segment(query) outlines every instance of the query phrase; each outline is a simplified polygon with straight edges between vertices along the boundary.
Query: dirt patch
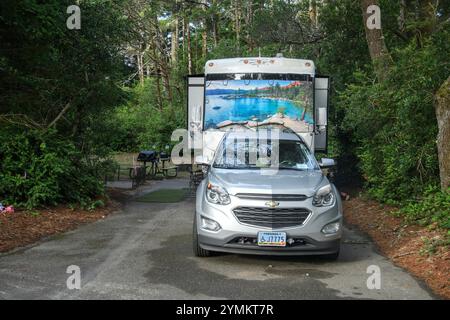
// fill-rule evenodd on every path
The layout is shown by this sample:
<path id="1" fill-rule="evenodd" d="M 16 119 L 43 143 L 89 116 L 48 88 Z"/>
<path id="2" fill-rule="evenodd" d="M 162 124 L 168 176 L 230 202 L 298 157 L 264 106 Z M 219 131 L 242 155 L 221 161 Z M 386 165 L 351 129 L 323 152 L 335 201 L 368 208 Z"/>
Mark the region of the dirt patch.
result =
<path id="1" fill-rule="evenodd" d="M 344 202 L 344 214 L 346 222 L 357 227 L 368 234 L 373 240 L 382 254 L 389 258 L 398 266 L 402 267 L 415 276 L 424 280 L 429 287 L 437 294 L 446 299 L 450 299 L 450 248 L 443 246 L 436 247 L 434 253 L 430 253 L 430 242 L 445 238 L 445 231 L 437 229 L 433 230 L 429 228 L 415 225 L 409 225 L 401 218 L 395 217 L 391 212 L 395 209 L 388 206 L 382 206 L 377 202 L 357 197 Z"/>
<path id="2" fill-rule="evenodd" d="M 120 203 L 114 200 L 108 200 L 105 207 L 98 208 L 92 211 L 76 209 L 71 209 L 64 206 L 60 206 L 47 209 L 31 211 L 17 211 L 13 213 L 6 213 L 0 214 L 0 252 L 6 252 L 18 247 L 22 247 L 33 243 L 43 238 L 53 235 L 62 233 L 76 228 L 81 225 L 102 219 L 116 210 L 120 208 Z"/>

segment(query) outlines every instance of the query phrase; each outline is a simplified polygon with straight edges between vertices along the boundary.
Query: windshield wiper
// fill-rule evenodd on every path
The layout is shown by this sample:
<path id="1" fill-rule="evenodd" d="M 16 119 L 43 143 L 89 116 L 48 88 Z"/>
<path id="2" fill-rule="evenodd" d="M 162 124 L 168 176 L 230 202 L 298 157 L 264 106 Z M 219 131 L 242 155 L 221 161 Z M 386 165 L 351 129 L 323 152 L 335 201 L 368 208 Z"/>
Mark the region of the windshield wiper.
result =
<path id="1" fill-rule="evenodd" d="M 259 169 L 259 167 L 253 166 L 240 166 L 224 165 L 216 165 L 212 166 L 215 168 L 226 169 Z"/>
<path id="2" fill-rule="evenodd" d="M 288 170 L 303 171 L 307 171 L 311 169 L 307 168 L 301 168 L 285 167 L 278 167 L 278 169 L 283 170 Z"/>

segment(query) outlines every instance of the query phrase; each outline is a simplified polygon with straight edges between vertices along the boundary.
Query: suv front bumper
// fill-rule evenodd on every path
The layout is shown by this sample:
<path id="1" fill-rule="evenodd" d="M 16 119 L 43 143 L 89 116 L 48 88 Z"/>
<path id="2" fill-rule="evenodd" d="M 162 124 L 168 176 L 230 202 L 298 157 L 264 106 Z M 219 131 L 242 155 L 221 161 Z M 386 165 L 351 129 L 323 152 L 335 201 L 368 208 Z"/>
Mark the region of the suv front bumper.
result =
<path id="1" fill-rule="evenodd" d="M 198 238 L 200 247 L 206 250 L 242 254 L 279 255 L 319 255 L 332 254 L 339 251 L 340 241 L 342 234 L 342 204 L 337 189 L 333 186 L 337 198 L 334 205 L 330 207 L 313 207 L 311 198 L 301 201 L 294 202 L 286 201 L 280 203 L 280 208 L 293 208 L 300 207 L 308 209 L 311 213 L 303 225 L 292 227 L 274 229 L 243 224 L 237 219 L 233 212 L 234 208 L 241 206 L 265 207 L 265 200 L 244 200 L 231 196 L 231 204 L 226 206 L 211 204 L 204 197 L 204 186 L 202 182 L 197 191 L 196 207 Z M 256 239 L 260 231 L 277 231 L 286 232 L 287 240 L 296 241 L 291 244 L 287 243 L 286 247 L 266 247 L 258 246 Z M 201 216 L 217 221 L 222 228 L 218 231 L 210 231 L 201 228 Z M 322 228 L 326 225 L 334 222 L 340 222 L 341 227 L 337 233 L 327 235 L 321 232 Z"/>
<path id="2" fill-rule="evenodd" d="M 202 249 L 218 252 L 223 252 L 239 254 L 270 255 L 317 255 L 332 254 L 338 252 L 340 247 L 340 239 L 319 242 L 307 237 L 302 237 L 303 243 L 294 245 L 295 246 L 288 245 L 285 247 L 262 247 L 252 243 L 238 243 L 233 241 L 234 239 L 240 237 L 235 237 L 230 240 L 231 242 L 224 242 L 215 238 L 204 235 L 199 235 L 199 243 Z"/>

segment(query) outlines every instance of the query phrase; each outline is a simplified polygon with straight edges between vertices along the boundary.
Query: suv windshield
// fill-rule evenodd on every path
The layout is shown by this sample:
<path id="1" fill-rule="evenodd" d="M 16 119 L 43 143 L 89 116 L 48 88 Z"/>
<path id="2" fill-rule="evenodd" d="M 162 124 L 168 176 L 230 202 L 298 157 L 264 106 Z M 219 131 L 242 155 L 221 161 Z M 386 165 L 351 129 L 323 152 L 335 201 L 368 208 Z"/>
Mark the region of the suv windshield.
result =
<path id="1" fill-rule="evenodd" d="M 214 168 L 235 169 L 249 169 L 270 168 L 297 170 L 319 170 L 318 165 L 314 157 L 310 152 L 306 145 L 300 141 L 290 140 L 277 140 L 278 146 L 272 141 L 260 141 L 253 139 L 238 140 L 233 138 L 227 138 L 223 140 L 213 165 Z M 278 157 L 275 155 L 277 151 Z"/>

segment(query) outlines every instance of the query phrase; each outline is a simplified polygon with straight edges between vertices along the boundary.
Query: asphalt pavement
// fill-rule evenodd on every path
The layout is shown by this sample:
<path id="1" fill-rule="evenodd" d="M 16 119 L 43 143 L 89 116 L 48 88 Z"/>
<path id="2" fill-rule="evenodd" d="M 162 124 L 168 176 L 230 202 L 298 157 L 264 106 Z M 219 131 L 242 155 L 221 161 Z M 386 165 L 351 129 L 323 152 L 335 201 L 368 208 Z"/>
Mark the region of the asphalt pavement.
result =
<path id="1" fill-rule="evenodd" d="M 194 210 L 194 200 L 190 199 L 177 203 L 166 204 L 139 202 L 129 199 L 121 210 L 102 220 L 63 234 L 57 235 L 33 245 L 0 255 L 0 299 L 433 299 L 432 293 L 419 281 L 376 252 L 373 244 L 367 237 L 356 230 L 346 227 L 339 259 L 333 263 L 312 257 L 276 257 L 223 254 L 208 258 L 194 258 L 192 251 L 192 225 Z M 67 268 L 72 265 L 80 267 L 81 289 L 68 289 L 67 284 Z M 187 180 L 167 180 L 139 189 L 141 194 L 157 188 L 179 188 L 187 185 Z M 381 289 L 369 289 L 367 283 L 369 266 L 378 266 L 381 273 Z"/>

